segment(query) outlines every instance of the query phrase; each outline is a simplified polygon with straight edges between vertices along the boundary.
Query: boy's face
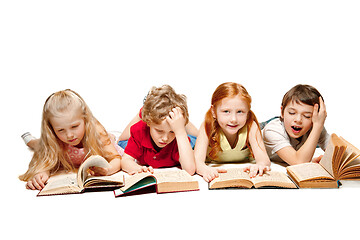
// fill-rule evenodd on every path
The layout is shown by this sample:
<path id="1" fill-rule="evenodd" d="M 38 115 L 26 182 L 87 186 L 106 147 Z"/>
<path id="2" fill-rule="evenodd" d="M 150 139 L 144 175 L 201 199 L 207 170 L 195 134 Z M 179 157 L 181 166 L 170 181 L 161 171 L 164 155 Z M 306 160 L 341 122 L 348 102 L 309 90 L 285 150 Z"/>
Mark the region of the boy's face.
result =
<path id="1" fill-rule="evenodd" d="M 301 103 L 296 103 L 295 101 L 291 101 L 285 108 L 286 109 L 280 109 L 282 110 L 282 114 L 281 115 L 284 120 L 283 119 L 285 129 L 289 136 L 293 138 L 298 138 L 302 136 L 308 132 L 311 129 L 312 125 L 312 117 L 314 108 L 313 106 Z"/>
<path id="2" fill-rule="evenodd" d="M 160 124 L 150 123 L 148 125 L 150 129 L 150 135 L 153 141 L 156 145 L 157 147 L 162 148 L 163 148 L 175 139 L 175 134 L 172 130 L 165 118 L 164 120 L 162 120 Z"/>

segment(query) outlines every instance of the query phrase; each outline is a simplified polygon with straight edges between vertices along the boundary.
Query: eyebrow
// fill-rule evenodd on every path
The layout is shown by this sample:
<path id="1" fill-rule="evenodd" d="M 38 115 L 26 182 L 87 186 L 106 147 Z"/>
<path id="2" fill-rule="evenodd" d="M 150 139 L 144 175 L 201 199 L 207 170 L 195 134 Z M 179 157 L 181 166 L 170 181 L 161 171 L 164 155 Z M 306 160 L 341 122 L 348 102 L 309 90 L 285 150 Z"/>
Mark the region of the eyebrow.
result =
<path id="1" fill-rule="evenodd" d="M 298 112 L 298 110 L 294 108 L 290 107 L 287 109 Z M 311 114 L 313 113 L 309 111 L 308 112 L 304 112 L 301 114 Z"/>

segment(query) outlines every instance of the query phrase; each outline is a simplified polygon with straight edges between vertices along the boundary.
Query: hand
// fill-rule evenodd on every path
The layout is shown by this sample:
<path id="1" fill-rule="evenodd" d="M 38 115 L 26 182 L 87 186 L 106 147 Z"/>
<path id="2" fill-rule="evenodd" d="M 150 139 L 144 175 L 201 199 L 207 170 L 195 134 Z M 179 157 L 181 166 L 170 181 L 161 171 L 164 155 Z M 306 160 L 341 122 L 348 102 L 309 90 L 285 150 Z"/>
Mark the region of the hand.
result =
<path id="1" fill-rule="evenodd" d="M 41 172 L 37 174 L 33 177 L 33 179 L 28 181 L 26 185 L 27 190 L 28 189 L 35 190 L 42 190 L 45 186 L 46 183 L 50 176 L 50 173 L 48 172 Z"/>
<path id="2" fill-rule="evenodd" d="M 324 155 L 320 155 L 320 156 L 313 158 L 311 162 L 314 163 L 319 163 L 321 160 L 323 156 Z"/>
<path id="3" fill-rule="evenodd" d="M 271 170 L 269 166 L 258 164 L 252 164 L 244 168 L 244 172 L 248 172 L 250 177 L 251 178 L 256 177 L 256 175 L 262 176 L 264 172 L 269 171 Z"/>
<path id="4" fill-rule="evenodd" d="M 139 173 L 145 172 L 149 172 L 153 174 L 154 173 L 154 169 L 150 166 L 149 167 L 145 166 L 140 166 L 139 164 L 139 167 L 133 170 L 128 172 L 131 176 L 132 175 Z"/>
<path id="5" fill-rule="evenodd" d="M 182 131 L 186 132 L 185 127 L 185 123 L 186 121 L 180 108 L 178 107 L 174 108 L 173 108 L 171 112 L 169 112 L 169 116 L 166 117 L 166 119 L 172 130 L 176 135 L 178 132 L 184 130 Z"/>
<path id="6" fill-rule="evenodd" d="M 201 175 L 206 182 L 210 182 L 214 179 L 218 177 L 219 177 L 219 173 L 225 173 L 228 171 L 225 169 L 210 167 L 206 165 L 199 169 L 198 174 Z"/>
<path id="7" fill-rule="evenodd" d="M 326 108 L 324 102 L 321 97 L 319 97 L 320 109 L 318 104 L 315 104 L 314 107 L 313 111 L 312 120 L 314 126 L 318 126 L 322 129 L 324 125 L 325 121 L 325 120 L 327 116 Z"/>
<path id="8" fill-rule="evenodd" d="M 109 175 L 109 170 L 108 168 L 104 168 L 93 166 L 89 168 L 88 171 L 89 174 L 95 176 L 105 176 Z"/>

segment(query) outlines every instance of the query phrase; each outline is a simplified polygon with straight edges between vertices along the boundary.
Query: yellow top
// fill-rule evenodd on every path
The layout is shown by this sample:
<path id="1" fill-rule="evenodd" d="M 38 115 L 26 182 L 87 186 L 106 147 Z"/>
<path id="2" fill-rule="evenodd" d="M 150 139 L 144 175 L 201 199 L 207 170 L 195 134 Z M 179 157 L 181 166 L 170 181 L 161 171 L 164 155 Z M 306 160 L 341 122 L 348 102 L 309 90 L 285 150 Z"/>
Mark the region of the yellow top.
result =
<path id="1" fill-rule="evenodd" d="M 238 138 L 236 146 L 232 148 L 225 135 L 221 130 L 220 135 L 220 146 L 222 151 L 219 151 L 217 155 L 218 159 L 214 160 L 207 158 L 208 161 L 212 161 L 225 163 L 238 162 L 253 160 L 251 154 L 250 150 L 246 147 L 247 133 L 247 128 L 245 125 L 243 128 L 239 130 L 238 134 Z M 208 149 L 208 154 L 210 150 L 210 146 Z"/>

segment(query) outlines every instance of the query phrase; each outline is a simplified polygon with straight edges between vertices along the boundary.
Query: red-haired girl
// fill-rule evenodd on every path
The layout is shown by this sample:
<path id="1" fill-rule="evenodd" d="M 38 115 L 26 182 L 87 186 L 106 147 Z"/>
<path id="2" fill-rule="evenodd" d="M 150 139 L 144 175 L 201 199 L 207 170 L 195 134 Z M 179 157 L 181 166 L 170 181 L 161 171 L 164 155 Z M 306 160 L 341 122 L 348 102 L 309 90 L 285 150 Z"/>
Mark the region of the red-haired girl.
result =
<path id="1" fill-rule="evenodd" d="M 262 138 L 259 124 L 255 115 L 251 110 L 251 98 L 247 91 L 242 85 L 236 83 L 228 82 L 218 86 L 212 96 L 211 105 L 205 116 L 205 120 L 201 126 L 195 147 L 195 154 L 197 173 L 203 177 L 205 181 L 209 182 L 219 176 L 218 172 L 226 172 L 226 170 L 207 166 L 205 160 L 221 163 L 230 163 L 248 161 L 255 159 L 255 163 L 244 169 L 249 172 L 250 177 L 255 177 L 257 174 L 262 175 L 264 171 L 269 171 L 271 163 L 266 151 Z"/>

